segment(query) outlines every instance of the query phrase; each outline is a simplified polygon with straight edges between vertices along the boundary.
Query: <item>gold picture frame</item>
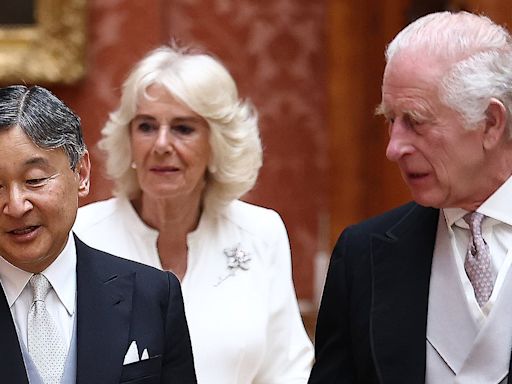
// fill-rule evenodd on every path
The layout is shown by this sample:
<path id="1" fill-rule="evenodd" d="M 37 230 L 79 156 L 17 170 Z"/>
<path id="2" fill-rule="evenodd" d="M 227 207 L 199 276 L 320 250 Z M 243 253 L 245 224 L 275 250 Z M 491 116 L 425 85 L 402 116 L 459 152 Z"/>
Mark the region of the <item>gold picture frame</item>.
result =
<path id="1" fill-rule="evenodd" d="M 86 0 L 34 0 L 35 24 L 25 25 L 0 25 L 0 84 L 20 82 L 30 84 L 71 84 L 82 78 L 85 74 L 86 14 Z"/>

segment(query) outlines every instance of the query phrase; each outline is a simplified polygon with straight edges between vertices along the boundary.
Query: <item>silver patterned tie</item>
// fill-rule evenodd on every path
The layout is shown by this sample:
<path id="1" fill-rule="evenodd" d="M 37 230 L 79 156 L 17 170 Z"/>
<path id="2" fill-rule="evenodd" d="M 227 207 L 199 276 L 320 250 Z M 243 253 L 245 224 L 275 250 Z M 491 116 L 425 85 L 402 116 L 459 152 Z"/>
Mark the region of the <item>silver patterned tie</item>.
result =
<path id="1" fill-rule="evenodd" d="M 29 281 L 33 295 L 33 302 L 28 315 L 28 350 L 31 357 L 37 368 L 39 373 L 45 384 L 56 384 L 60 383 L 64 368 L 67 352 L 66 348 L 57 328 L 46 308 L 45 299 L 51 287 L 49 282 L 43 274 L 34 274 Z"/>
<path id="2" fill-rule="evenodd" d="M 473 212 L 464 216 L 464 220 L 468 223 L 470 229 L 471 235 L 469 244 L 464 264 L 466 273 L 473 287 L 476 299 L 480 307 L 486 304 L 492 293 L 496 276 L 494 274 L 492 270 L 489 248 L 482 236 L 482 232 L 481 228 L 482 222 L 485 216 L 477 212 Z"/>

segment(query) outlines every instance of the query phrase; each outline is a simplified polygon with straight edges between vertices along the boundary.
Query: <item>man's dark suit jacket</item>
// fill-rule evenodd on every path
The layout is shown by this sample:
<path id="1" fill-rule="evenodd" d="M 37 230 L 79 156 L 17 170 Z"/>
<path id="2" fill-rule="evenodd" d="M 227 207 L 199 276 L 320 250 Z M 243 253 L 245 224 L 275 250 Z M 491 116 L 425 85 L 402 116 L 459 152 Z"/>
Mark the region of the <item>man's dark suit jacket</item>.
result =
<path id="1" fill-rule="evenodd" d="M 179 282 L 174 275 L 137 263 L 119 258 L 88 247 L 75 236 L 77 255 L 77 383 L 88 384 L 105 384 L 122 383 L 139 384 L 162 383 L 196 383 L 192 353 Z M 14 324 L 3 290 L 0 288 L 0 382 L 24 384 L 28 381 Z M 148 349 L 150 359 L 123 366 L 124 357 L 130 345 L 134 339 L 139 347 L 139 356 L 144 348 Z"/>
<path id="2" fill-rule="evenodd" d="M 425 382 L 426 358 L 426 335 L 428 300 L 431 267 L 439 214 L 439 210 L 420 206 L 413 202 L 346 229 L 339 238 L 332 255 L 318 317 L 316 332 L 316 360 L 308 384 L 378 383 L 383 384 L 420 384 Z"/>

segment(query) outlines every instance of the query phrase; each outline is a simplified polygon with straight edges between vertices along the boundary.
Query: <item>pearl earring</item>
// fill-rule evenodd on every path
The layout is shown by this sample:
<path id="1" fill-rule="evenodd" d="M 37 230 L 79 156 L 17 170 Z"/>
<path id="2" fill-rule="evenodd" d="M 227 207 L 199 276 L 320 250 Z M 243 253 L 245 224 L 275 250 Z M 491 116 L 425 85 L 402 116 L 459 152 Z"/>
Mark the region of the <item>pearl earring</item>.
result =
<path id="1" fill-rule="evenodd" d="M 135 162 L 133 161 L 132 160 L 131 167 L 132 169 L 136 169 L 137 167 Z"/>

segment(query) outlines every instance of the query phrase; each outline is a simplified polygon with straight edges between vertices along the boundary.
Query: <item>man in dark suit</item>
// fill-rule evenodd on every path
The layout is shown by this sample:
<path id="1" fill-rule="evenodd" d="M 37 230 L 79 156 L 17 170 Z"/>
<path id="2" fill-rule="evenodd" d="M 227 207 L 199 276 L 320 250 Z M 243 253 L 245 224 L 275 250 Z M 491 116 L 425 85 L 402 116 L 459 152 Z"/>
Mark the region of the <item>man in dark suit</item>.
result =
<path id="1" fill-rule="evenodd" d="M 512 268 L 512 68 L 512 38 L 508 32 L 485 17 L 471 14 L 442 12 L 420 18 L 400 32 L 387 48 L 382 90 L 382 102 L 378 110 L 388 120 L 390 137 L 386 156 L 397 163 L 415 201 L 344 230 L 334 249 L 328 272 L 316 329 L 316 359 L 309 384 L 346 383 L 457 383 L 494 384 L 507 382 L 512 344 Z"/>
<path id="2" fill-rule="evenodd" d="M 7 383 L 82 383 L 86 384 L 133 383 L 196 383 L 192 352 L 179 283 L 174 275 L 116 257 L 88 247 L 70 233 L 78 206 L 78 198 L 88 195 L 90 168 L 89 157 L 82 136 L 79 118 L 60 100 L 43 87 L 12 86 L 0 89 L 0 257 L 0 329 L 2 336 L 0 347 L 0 381 Z"/>

